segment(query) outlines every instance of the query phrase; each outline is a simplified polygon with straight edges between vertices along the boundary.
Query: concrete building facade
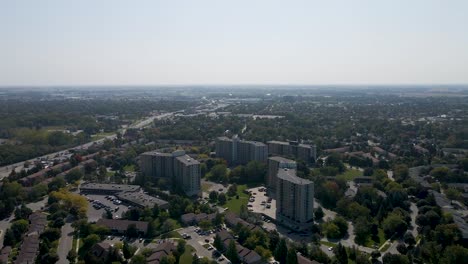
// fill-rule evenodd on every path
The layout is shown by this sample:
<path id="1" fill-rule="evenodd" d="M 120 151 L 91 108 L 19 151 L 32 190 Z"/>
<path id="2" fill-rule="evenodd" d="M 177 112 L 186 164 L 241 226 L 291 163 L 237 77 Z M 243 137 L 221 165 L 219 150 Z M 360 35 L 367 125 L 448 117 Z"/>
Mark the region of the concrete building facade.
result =
<path id="1" fill-rule="evenodd" d="M 217 138 L 216 143 L 216 153 L 217 157 L 222 158 L 227 161 L 229 165 L 244 165 L 253 160 L 266 163 L 268 155 L 268 149 L 267 145 L 261 142 L 240 140 L 236 135 L 232 139 L 225 137 L 221 137 Z"/>
<path id="2" fill-rule="evenodd" d="M 188 196 L 197 195 L 200 193 L 201 189 L 200 163 L 196 160 L 185 154 L 184 150 L 179 150 L 171 153 L 162 153 L 155 151 L 147 152 L 140 155 L 140 164 L 141 172 L 146 176 L 153 178 L 164 178 L 171 182 L 174 187 L 181 188 Z"/>
<path id="3" fill-rule="evenodd" d="M 292 160 L 277 156 L 273 156 L 275 157 L 269 157 L 268 160 L 268 172 L 266 176 L 265 182 L 267 187 L 271 190 L 275 191 L 276 189 L 276 179 L 278 172 L 279 169 L 284 168 L 292 169 L 296 169 L 296 162 Z"/>
<path id="4" fill-rule="evenodd" d="M 296 176 L 296 170 L 294 169 L 283 168 L 278 171 L 277 177 L 276 198 L 277 198 L 276 203 L 277 207 L 276 212 L 277 221 L 296 230 L 307 230 L 312 226 L 314 209 L 313 211 L 314 186 L 313 182 L 309 180 L 300 178 Z"/>
<path id="5" fill-rule="evenodd" d="M 268 141 L 268 153 L 271 155 L 275 155 L 293 158 L 297 160 L 301 160 L 308 163 L 314 163 L 317 155 L 316 150 L 316 146 L 312 145 L 302 144 L 296 141 L 291 141 L 287 142 L 281 141 Z"/>

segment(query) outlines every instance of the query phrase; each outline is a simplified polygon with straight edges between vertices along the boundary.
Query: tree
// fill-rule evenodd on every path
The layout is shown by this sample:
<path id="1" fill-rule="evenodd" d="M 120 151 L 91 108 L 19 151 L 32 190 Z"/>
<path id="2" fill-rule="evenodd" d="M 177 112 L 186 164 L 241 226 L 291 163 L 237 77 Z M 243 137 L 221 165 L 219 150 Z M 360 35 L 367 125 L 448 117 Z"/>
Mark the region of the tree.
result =
<path id="1" fill-rule="evenodd" d="M 440 258 L 440 263 L 443 264 L 461 264 L 465 263 L 468 258 L 468 249 L 463 247 L 459 245 L 452 245 L 454 246 L 449 246 L 445 249 L 441 259 Z"/>
<path id="2" fill-rule="evenodd" d="M 256 246 L 254 250 L 256 252 L 261 256 L 262 260 L 266 261 L 272 257 L 272 255 L 271 251 L 267 249 L 262 246 Z"/>
<path id="3" fill-rule="evenodd" d="M 144 256 L 140 254 L 133 256 L 131 260 L 131 263 L 134 264 L 145 264 L 147 263 L 146 260 L 145 256 Z"/>
<path id="4" fill-rule="evenodd" d="M 323 219 L 322 218 L 324 217 L 324 212 L 322 208 L 323 207 L 319 207 L 315 210 L 314 217 L 315 215 L 315 220 L 319 221 Z"/>
<path id="5" fill-rule="evenodd" d="M 65 179 L 68 183 L 72 183 L 79 180 L 83 177 L 83 174 L 81 170 L 77 169 L 73 169 L 65 175 Z"/>
<path id="6" fill-rule="evenodd" d="M 228 246 L 228 248 L 226 252 L 226 256 L 232 263 L 236 264 L 240 263 L 240 258 L 237 252 L 236 245 L 234 241 L 235 240 L 231 240 Z"/>
<path id="7" fill-rule="evenodd" d="M 66 182 L 63 176 L 58 176 L 54 178 L 53 179 L 48 185 L 49 192 L 50 191 L 57 191 L 61 188 L 62 188 L 66 186 Z"/>
<path id="8" fill-rule="evenodd" d="M 100 237 L 98 235 L 94 234 L 91 234 L 89 235 L 83 239 L 83 243 L 84 243 L 83 247 L 87 248 L 91 248 L 91 246 L 92 246 L 100 241 Z"/>
<path id="9" fill-rule="evenodd" d="M 176 261 L 175 257 L 171 254 L 166 256 L 163 256 L 161 259 L 159 263 L 162 264 L 175 264 L 176 262 Z"/>
<path id="10" fill-rule="evenodd" d="M 288 253 L 287 251 L 287 255 L 286 264 L 297 264 L 298 262 L 296 250 L 293 248 L 289 248 Z"/>
<path id="11" fill-rule="evenodd" d="M 136 224 L 132 224 L 128 225 L 128 226 L 126 230 L 126 235 L 130 237 L 137 237 L 138 235 L 138 230 L 136 226 Z"/>
<path id="12" fill-rule="evenodd" d="M 236 195 L 237 193 L 237 184 L 233 183 L 235 184 L 230 185 L 227 192 L 227 195 L 231 197 Z"/>
<path id="13" fill-rule="evenodd" d="M 218 196 L 218 201 L 220 205 L 224 205 L 226 202 L 226 195 L 224 193 L 220 193 Z"/>
<path id="14" fill-rule="evenodd" d="M 333 223 L 338 227 L 340 234 L 341 235 L 339 236 L 344 237 L 346 234 L 347 236 L 348 224 L 345 219 L 337 215 L 333 221 Z"/>
<path id="15" fill-rule="evenodd" d="M 382 261 L 383 259 L 383 264 L 409 264 L 410 262 L 407 256 L 403 255 L 387 253 L 383 256 Z"/>
<path id="16" fill-rule="evenodd" d="M 384 231 L 387 236 L 388 237 L 392 236 L 395 233 L 402 235 L 407 229 L 407 224 L 401 215 L 397 213 L 395 213 L 391 212 L 385 219 L 382 223 L 382 226 Z"/>
<path id="17" fill-rule="evenodd" d="M 216 202 L 218 199 L 218 192 L 216 191 L 211 191 L 209 194 L 209 198 L 211 202 Z"/>
<path id="18" fill-rule="evenodd" d="M 133 255 L 135 252 L 135 248 L 131 246 L 125 241 L 124 241 L 122 249 L 123 254 L 126 259 L 130 259 Z"/>
<path id="19" fill-rule="evenodd" d="M 24 205 L 23 203 L 20 207 L 15 210 L 15 219 L 20 220 L 18 219 L 23 219 L 27 220 L 30 215 L 32 214 L 32 210 Z"/>
<path id="20" fill-rule="evenodd" d="M 338 262 L 341 264 L 347 264 L 348 262 L 348 256 L 345 248 L 341 243 L 337 243 L 339 244 L 334 248 L 334 252 Z"/>
<path id="21" fill-rule="evenodd" d="M 219 235 L 217 233 L 214 238 L 213 246 L 219 251 L 222 252 L 225 250 L 224 245 Z"/>
<path id="22" fill-rule="evenodd" d="M 76 262 L 77 254 L 75 250 L 73 249 L 72 249 L 68 252 L 67 256 L 67 260 L 71 263 L 72 263 L 72 264 Z"/>
<path id="23" fill-rule="evenodd" d="M 339 229 L 338 226 L 331 221 L 328 221 L 322 224 L 322 233 L 328 238 L 334 239 L 342 237 Z"/>
<path id="24" fill-rule="evenodd" d="M 354 225 L 355 241 L 356 243 L 361 245 L 365 245 L 367 239 L 371 233 L 371 225 L 367 220 L 365 217 L 359 217 L 356 221 Z"/>
<path id="25" fill-rule="evenodd" d="M 459 200 L 461 196 L 460 190 L 459 192 L 457 189 L 453 188 L 449 188 L 444 191 L 444 192 L 447 198 L 451 200 Z"/>
<path id="26" fill-rule="evenodd" d="M 5 232 L 4 241 L 4 246 L 11 246 L 15 245 L 17 241 L 15 235 L 11 229 L 9 228 L 7 228 Z"/>
<path id="27" fill-rule="evenodd" d="M 203 230 L 208 230 L 212 227 L 212 223 L 208 220 L 203 220 L 199 222 L 199 227 Z"/>
<path id="28" fill-rule="evenodd" d="M 217 212 L 214 219 L 213 217 L 212 223 L 213 225 L 217 227 L 217 226 L 221 226 L 223 222 L 223 216 L 222 214 L 218 212 L 218 214 Z"/>
<path id="29" fill-rule="evenodd" d="M 214 180 L 226 182 L 227 180 L 227 168 L 225 164 L 218 164 L 214 166 L 213 167 L 210 172 L 211 174 L 211 178 Z"/>
<path id="30" fill-rule="evenodd" d="M 286 240 L 283 238 L 281 238 L 275 249 L 274 254 L 275 259 L 281 263 L 286 263 L 287 260 L 288 250 L 286 243 Z"/>
<path id="31" fill-rule="evenodd" d="M 165 220 L 161 227 L 161 231 L 164 233 L 166 233 L 175 229 L 176 225 L 176 221 L 172 219 L 169 219 Z"/>
<path id="32" fill-rule="evenodd" d="M 393 171 L 393 178 L 398 182 L 402 182 L 408 178 L 409 174 L 409 170 L 407 166 L 403 164 L 398 164 L 394 166 Z"/>

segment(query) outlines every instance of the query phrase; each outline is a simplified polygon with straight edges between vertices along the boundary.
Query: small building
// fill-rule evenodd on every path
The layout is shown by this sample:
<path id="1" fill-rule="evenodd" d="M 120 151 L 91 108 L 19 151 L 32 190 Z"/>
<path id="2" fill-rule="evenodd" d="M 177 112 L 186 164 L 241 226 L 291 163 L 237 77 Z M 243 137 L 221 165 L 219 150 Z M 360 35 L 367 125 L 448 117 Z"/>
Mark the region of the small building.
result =
<path id="1" fill-rule="evenodd" d="M 112 245 L 109 244 L 105 242 L 101 242 L 96 244 L 90 249 L 91 255 L 92 255 L 98 259 L 103 262 L 106 261 L 106 260 L 109 255 Z"/>
<path id="2" fill-rule="evenodd" d="M 151 196 L 141 192 L 119 192 L 115 194 L 117 198 L 127 203 L 137 207 L 144 208 L 152 208 L 155 206 L 153 205 L 158 205 L 159 208 L 164 209 L 168 209 L 169 205 L 167 201 Z"/>
<path id="3" fill-rule="evenodd" d="M 192 213 L 188 213 L 181 216 L 181 222 L 185 224 L 186 225 L 193 225 L 198 224 L 202 221 L 206 220 L 207 221 L 211 221 L 216 217 L 216 213 L 208 214 L 204 213 L 196 214 Z"/>
<path id="4" fill-rule="evenodd" d="M 160 244 L 153 250 L 153 252 L 146 260 L 148 264 L 159 264 L 162 258 L 169 255 L 173 252 L 175 252 L 177 248 L 176 247 L 172 242 L 164 242 Z"/>
<path id="5" fill-rule="evenodd" d="M 97 194 L 115 194 L 119 192 L 135 192 L 140 191 L 141 187 L 137 185 L 117 184 L 112 184 L 90 183 L 85 183 L 80 186 L 80 190 L 82 193 Z"/>
<path id="6" fill-rule="evenodd" d="M 148 230 L 149 223 L 144 221 L 119 220 L 115 219 L 99 219 L 96 224 L 102 226 L 109 228 L 111 232 L 121 234 L 125 234 L 127 230 L 130 225 L 135 225 L 137 230 L 139 234 L 144 235 L 146 235 Z"/>
<path id="7" fill-rule="evenodd" d="M 7 246 L 3 248 L 2 248 L 0 252 L 0 263 L 4 264 L 8 263 L 8 259 L 10 254 L 12 250 L 11 246 Z"/>

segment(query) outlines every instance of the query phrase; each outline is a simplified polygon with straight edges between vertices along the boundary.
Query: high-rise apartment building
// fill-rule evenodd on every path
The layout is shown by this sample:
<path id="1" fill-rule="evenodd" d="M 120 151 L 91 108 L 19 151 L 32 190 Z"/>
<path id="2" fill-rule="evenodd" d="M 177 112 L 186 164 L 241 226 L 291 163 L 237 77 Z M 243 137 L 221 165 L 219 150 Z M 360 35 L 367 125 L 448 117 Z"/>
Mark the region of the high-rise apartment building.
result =
<path id="1" fill-rule="evenodd" d="M 281 141 L 268 141 L 268 150 L 270 155 L 275 155 L 293 158 L 297 160 L 301 160 L 308 163 L 314 163 L 316 159 L 316 146 L 312 145 L 302 144 L 296 141 L 291 141 L 287 142 Z"/>
<path id="2" fill-rule="evenodd" d="M 296 162 L 292 160 L 277 156 L 273 156 L 275 157 L 269 157 L 268 160 L 268 172 L 266 176 L 265 182 L 267 187 L 271 190 L 275 191 L 276 189 L 276 178 L 278 174 L 279 169 L 284 168 L 292 169 L 296 169 Z"/>
<path id="3" fill-rule="evenodd" d="M 185 154 L 184 150 L 180 150 L 170 153 L 162 153 L 155 151 L 147 152 L 140 155 L 140 168 L 143 175 L 154 178 L 163 178 L 168 180 L 174 184 L 171 185 L 179 187 L 188 195 L 190 196 L 199 194 L 201 189 L 200 179 L 200 163 L 196 160 Z"/>
<path id="4" fill-rule="evenodd" d="M 221 137 L 217 138 L 216 143 L 216 153 L 217 157 L 225 159 L 229 165 L 243 165 L 253 160 L 261 162 L 266 162 L 268 155 L 268 149 L 266 144 L 260 142 L 240 140 L 236 135 L 232 139 L 225 137 Z"/>
<path id="5" fill-rule="evenodd" d="M 313 222 L 313 211 L 314 185 L 312 181 L 300 178 L 296 176 L 296 170 L 284 168 L 278 170 L 276 190 L 276 204 L 277 208 L 276 211 L 277 221 L 297 230 L 306 230 L 310 228 Z"/>

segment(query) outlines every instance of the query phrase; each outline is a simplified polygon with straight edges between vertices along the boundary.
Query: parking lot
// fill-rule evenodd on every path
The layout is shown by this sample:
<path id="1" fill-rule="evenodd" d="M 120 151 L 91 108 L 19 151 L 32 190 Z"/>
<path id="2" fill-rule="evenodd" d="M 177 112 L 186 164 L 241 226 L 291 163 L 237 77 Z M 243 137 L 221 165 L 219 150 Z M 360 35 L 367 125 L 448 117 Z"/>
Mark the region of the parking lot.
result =
<path id="1" fill-rule="evenodd" d="M 266 192 L 264 187 L 255 187 L 247 190 L 251 192 L 251 194 L 252 194 L 249 200 L 248 207 L 249 210 L 256 213 L 260 213 L 265 215 L 272 219 L 276 219 L 276 200 L 268 196 L 266 196 Z"/>
<path id="2" fill-rule="evenodd" d="M 114 219 L 121 218 L 122 214 L 128 210 L 128 206 L 123 203 L 118 205 L 105 197 L 108 195 L 98 195 L 88 194 L 84 196 L 87 197 L 89 202 L 88 207 L 87 215 L 90 222 L 94 222 L 101 218 L 104 213 L 105 213 L 105 209 L 103 208 L 106 207 L 110 209 L 112 213 Z M 102 204 L 104 207 L 97 209 L 95 204 Z M 94 203 L 91 201 L 100 201 L 98 202 L 94 202 Z M 117 211 L 115 211 L 117 207 L 118 207 Z"/>
<path id="3" fill-rule="evenodd" d="M 217 261 L 217 263 L 228 263 L 227 259 L 222 255 L 214 257 L 216 250 L 212 245 L 214 238 L 215 234 L 199 235 L 195 230 L 198 228 L 194 226 L 188 226 L 190 227 L 183 228 L 177 231 L 182 235 L 187 233 L 191 238 L 186 239 L 187 244 L 195 248 L 197 256 L 206 257 L 210 259 L 213 259 Z"/>

